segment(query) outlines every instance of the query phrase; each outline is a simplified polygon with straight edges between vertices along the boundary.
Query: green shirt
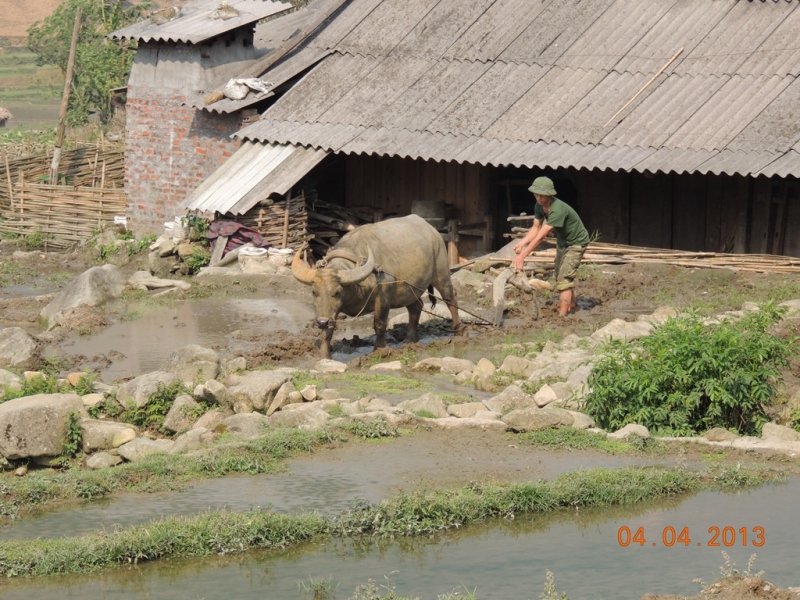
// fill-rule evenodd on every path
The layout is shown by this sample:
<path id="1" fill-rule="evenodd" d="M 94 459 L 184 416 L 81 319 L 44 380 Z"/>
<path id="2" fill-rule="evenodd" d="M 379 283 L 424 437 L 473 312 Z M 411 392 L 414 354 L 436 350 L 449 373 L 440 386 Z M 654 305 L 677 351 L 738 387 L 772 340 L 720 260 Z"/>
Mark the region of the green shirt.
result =
<path id="1" fill-rule="evenodd" d="M 553 227 L 556 234 L 558 247 L 563 248 L 569 246 L 583 246 L 589 243 L 589 235 L 580 218 L 574 209 L 564 202 L 553 196 L 550 208 L 550 213 L 546 216 L 543 208 L 537 201 L 534 212 L 535 218 Z"/>

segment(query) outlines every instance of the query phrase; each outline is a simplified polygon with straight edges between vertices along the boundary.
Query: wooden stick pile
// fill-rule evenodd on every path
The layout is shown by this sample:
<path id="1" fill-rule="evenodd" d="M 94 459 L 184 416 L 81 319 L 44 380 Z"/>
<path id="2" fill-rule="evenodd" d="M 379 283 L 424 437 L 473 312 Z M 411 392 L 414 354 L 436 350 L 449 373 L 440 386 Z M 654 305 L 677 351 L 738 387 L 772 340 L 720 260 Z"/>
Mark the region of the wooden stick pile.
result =
<path id="1" fill-rule="evenodd" d="M 735 269 L 758 272 L 793 273 L 800 273 L 800 258 L 772 255 L 750 254 L 732 254 L 713 252 L 697 252 L 641 247 L 593 242 L 589 246 L 583 260 L 584 263 L 605 264 L 650 263 L 689 267 L 719 269 Z M 525 262 L 552 268 L 554 265 L 555 249 L 537 251 L 525 258 Z"/>
<path id="2" fill-rule="evenodd" d="M 247 227 L 257 231 L 276 248 L 288 247 L 297 248 L 308 239 L 308 214 L 304 197 L 302 193 L 289 201 L 288 223 L 286 219 L 286 201 L 279 201 L 268 199 L 261 202 L 236 220 Z M 287 241 L 284 247 L 284 237 Z"/>

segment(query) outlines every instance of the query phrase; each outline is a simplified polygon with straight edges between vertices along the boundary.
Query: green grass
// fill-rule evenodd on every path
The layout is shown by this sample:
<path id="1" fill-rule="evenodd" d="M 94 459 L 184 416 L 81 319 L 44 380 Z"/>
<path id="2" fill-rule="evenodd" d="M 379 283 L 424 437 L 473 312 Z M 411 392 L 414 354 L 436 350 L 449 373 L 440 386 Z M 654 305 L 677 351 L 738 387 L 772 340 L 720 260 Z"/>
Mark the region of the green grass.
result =
<path id="1" fill-rule="evenodd" d="M 238 513 L 221 511 L 183 518 L 170 518 L 124 529 L 55 540 L 17 540 L 0 542 L 0 575 L 9 577 L 91 572 L 98 569 L 172 557 L 204 556 L 243 552 L 254 549 L 279 549 L 324 536 L 359 537 L 425 536 L 494 518 L 510 518 L 519 515 L 596 506 L 630 505 L 693 492 L 706 488 L 719 488 L 722 481 L 741 486 L 755 480 L 675 469 L 626 468 L 617 470 L 596 469 L 563 475 L 555 480 L 501 485 L 493 484 L 472 484 L 462 488 L 404 493 L 376 504 L 357 501 L 349 511 L 333 517 L 310 514 L 277 515 L 260 510 Z"/>
<path id="2" fill-rule="evenodd" d="M 623 454 L 635 452 L 642 449 L 642 444 L 618 440 L 608 439 L 605 435 L 572 428 L 564 428 L 550 429 L 519 434 L 518 439 L 528 444 L 545 447 L 549 449 L 566 450 L 594 450 L 610 454 Z M 654 446 L 657 442 L 651 439 L 650 444 Z"/>
<path id="3" fill-rule="evenodd" d="M 392 374 L 358 373 L 340 373 L 319 375 L 313 376 L 304 370 L 293 374 L 293 383 L 299 391 L 307 385 L 315 385 L 320 389 L 327 387 L 334 387 L 341 392 L 342 396 L 357 399 L 371 394 L 382 397 L 402 395 L 411 390 L 420 394 L 434 390 L 434 386 L 430 383 L 408 377 Z"/>

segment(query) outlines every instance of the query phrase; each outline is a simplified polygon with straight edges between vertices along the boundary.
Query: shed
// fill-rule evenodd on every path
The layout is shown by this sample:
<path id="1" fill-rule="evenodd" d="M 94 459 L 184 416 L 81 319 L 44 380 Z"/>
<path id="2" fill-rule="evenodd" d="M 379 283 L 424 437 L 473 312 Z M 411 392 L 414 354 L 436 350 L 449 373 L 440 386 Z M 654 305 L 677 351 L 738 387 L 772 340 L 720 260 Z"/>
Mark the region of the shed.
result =
<path id="1" fill-rule="evenodd" d="M 279 53 L 264 61 L 254 60 L 242 70 L 278 84 L 260 119 L 237 132 L 236 139 L 265 146 L 311 150 L 328 155 L 310 172 L 322 197 L 349 206 L 371 205 L 387 213 L 407 214 L 414 200 L 446 200 L 463 222 L 492 220 L 495 247 L 508 227 L 505 217 L 533 208 L 526 184 L 539 173 L 553 176 L 561 197 L 576 206 L 589 229 L 598 232 L 602 241 L 691 250 L 762 252 L 800 256 L 800 45 L 800 0 L 584 0 L 580 2 L 508 0 L 316 0 L 319 20 L 306 14 L 306 24 Z M 211 208 L 222 202 L 221 194 L 202 200 Z M 191 207 L 198 197 L 189 193 L 182 203 Z M 272 191 L 263 186 L 258 193 L 266 197 Z M 280 28 L 281 18 L 265 26 Z"/>

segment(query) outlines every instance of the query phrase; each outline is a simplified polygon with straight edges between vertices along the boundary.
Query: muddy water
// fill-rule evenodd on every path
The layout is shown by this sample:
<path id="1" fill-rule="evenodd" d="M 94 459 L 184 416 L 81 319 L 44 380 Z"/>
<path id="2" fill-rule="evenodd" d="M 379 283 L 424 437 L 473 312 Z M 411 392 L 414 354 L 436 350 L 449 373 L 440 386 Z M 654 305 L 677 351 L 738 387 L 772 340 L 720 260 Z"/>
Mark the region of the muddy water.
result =
<path id="1" fill-rule="evenodd" d="M 694 595 L 701 590 L 691 579 L 714 580 L 725 561 L 720 552 L 725 549 L 739 568 L 745 570 L 750 554 L 758 553 L 754 570 L 764 569 L 766 579 L 781 587 L 800 585 L 800 567 L 795 549 L 800 530 L 800 520 L 793 518 L 800 482 L 796 479 L 784 486 L 771 486 L 731 495 L 706 492 L 685 499 L 624 509 L 584 510 L 493 522 L 429 539 L 400 540 L 386 543 L 333 541 L 280 553 L 255 552 L 240 556 L 193 560 L 177 560 L 107 571 L 98 574 L 9 582 L 3 598 L 34 600 L 53 597 L 142 598 L 184 599 L 234 597 L 238 599 L 303 598 L 298 583 L 330 578 L 337 585 L 336 598 L 350 598 L 355 588 L 371 577 L 384 586 L 389 580 L 399 595 L 431 598 L 454 589 L 477 588 L 477 598 L 527 599 L 539 597 L 547 570 L 554 572 L 557 588 L 575 600 L 638 599 L 646 592 Z M 729 526 L 738 532 L 735 545 L 712 547 L 708 528 Z M 666 527 L 688 528 L 691 543 L 666 547 L 661 540 Z M 621 527 L 644 528 L 646 543 L 621 547 L 617 539 Z M 764 527 L 764 546 L 753 547 L 753 527 Z M 750 535 L 744 547 L 738 530 L 744 527 Z"/>
<path id="2" fill-rule="evenodd" d="M 100 529 L 111 529 L 149 522 L 167 516 L 190 515 L 209 510 L 222 509 L 245 511 L 260 507 L 280 512 L 315 511 L 331 514 L 344 510 L 357 498 L 377 502 L 402 490 L 414 489 L 422 485 L 461 485 L 469 481 L 485 481 L 532 480 L 555 477 L 563 473 L 600 467 L 611 468 L 648 464 L 674 466 L 674 461 L 645 461 L 633 457 L 544 453 L 528 446 L 497 454 L 491 449 L 498 444 L 498 436 L 470 436 L 472 441 L 466 444 L 463 437 L 453 436 L 454 449 L 436 439 L 450 437 L 444 432 L 427 432 L 378 443 L 366 442 L 323 451 L 289 461 L 287 473 L 256 476 L 242 475 L 204 481 L 177 493 L 130 494 L 111 500 L 86 503 L 5 524 L 0 530 L 0 540 L 13 539 L 52 538 L 78 535 Z"/>
<path id="3" fill-rule="evenodd" d="M 131 377 L 162 368 L 171 354 L 179 348 L 192 344 L 221 349 L 232 345 L 247 346 L 247 339 L 280 331 L 295 333 L 304 329 L 313 316 L 312 306 L 285 298 L 261 299 L 214 299 L 180 302 L 171 307 L 143 307 L 141 302 L 120 306 L 122 319 L 94 335 L 80 337 L 62 345 L 63 352 L 88 356 L 105 355 L 112 359 L 112 364 L 100 373 L 102 380 L 108 382 L 122 378 Z"/>

